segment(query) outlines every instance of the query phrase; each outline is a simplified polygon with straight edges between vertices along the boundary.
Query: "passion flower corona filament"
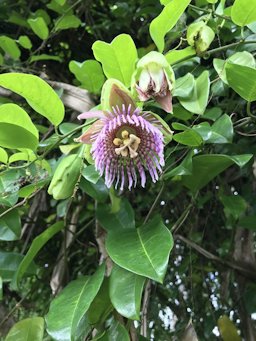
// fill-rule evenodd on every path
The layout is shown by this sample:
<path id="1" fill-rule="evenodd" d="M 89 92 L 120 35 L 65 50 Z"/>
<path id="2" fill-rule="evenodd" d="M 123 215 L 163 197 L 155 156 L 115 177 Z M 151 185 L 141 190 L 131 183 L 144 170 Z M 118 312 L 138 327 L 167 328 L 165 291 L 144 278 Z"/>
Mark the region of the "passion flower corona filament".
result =
<path id="1" fill-rule="evenodd" d="M 146 178 L 146 173 L 149 173 L 153 182 L 157 181 L 164 165 L 164 157 L 163 150 L 164 148 L 163 135 L 161 131 L 161 123 L 151 113 L 143 112 L 138 108 L 133 110 L 130 104 L 126 107 L 123 103 L 122 107 L 118 106 L 112 107 L 112 111 L 104 111 L 90 112 L 79 115 L 78 119 L 95 117 L 100 118 L 84 134 L 77 139 L 79 142 L 92 144 L 91 152 L 95 163 L 95 167 L 99 172 L 101 176 L 105 173 L 105 182 L 108 188 L 112 185 L 123 190 L 125 186 L 128 186 L 129 190 L 140 182 L 141 186 L 145 188 Z"/>

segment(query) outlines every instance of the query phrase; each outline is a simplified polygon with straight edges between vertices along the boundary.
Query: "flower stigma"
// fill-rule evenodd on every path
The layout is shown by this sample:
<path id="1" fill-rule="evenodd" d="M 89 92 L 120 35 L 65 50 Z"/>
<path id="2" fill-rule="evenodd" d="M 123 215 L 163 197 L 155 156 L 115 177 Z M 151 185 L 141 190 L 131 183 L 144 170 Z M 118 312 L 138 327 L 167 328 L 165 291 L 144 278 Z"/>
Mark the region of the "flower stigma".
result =
<path id="1" fill-rule="evenodd" d="M 125 129 L 121 131 L 120 137 L 118 137 L 114 138 L 113 143 L 116 146 L 120 146 L 117 148 L 115 148 L 115 152 L 117 155 L 121 155 L 123 157 L 127 157 L 129 153 L 130 158 L 132 159 L 138 156 L 137 150 L 141 141 L 141 139 L 134 134 L 129 132 L 129 131 Z"/>

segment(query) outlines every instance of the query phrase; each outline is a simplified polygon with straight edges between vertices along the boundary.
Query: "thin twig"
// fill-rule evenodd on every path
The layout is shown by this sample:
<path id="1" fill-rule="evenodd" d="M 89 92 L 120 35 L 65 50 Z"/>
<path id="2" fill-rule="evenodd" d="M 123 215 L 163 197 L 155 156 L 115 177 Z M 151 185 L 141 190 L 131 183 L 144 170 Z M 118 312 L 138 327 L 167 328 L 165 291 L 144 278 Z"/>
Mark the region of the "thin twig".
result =
<path id="1" fill-rule="evenodd" d="M 163 184 L 159 192 L 152 205 L 145 219 L 143 224 L 146 224 L 155 207 L 162 193 L 164 188 L 164 184 Z"/>
<path id="2" fill-rule="evenodd" d="M 147 320 L 148 307 L 149 303 L 151 288 L 151 280 L 148 280 L 148 281 L 145 287 L 143 300 L 142 309 L 141 326 L 141 335 L 145 337 L 147 337 L 147 329 L 148 325 Z"/>

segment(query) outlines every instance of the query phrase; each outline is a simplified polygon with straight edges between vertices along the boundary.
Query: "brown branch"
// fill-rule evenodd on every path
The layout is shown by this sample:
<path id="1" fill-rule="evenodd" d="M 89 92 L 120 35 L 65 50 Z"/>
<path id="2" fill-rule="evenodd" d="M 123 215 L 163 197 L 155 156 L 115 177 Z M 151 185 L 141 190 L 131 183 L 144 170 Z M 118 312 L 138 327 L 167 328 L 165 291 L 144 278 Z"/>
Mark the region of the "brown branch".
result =
<path id="1" fill-rule="evenodd" d="M 180 235 L 174 235 L 175 239 L 179 239 L 205 257 L 211 260 L 219 263 L 241 273 L 244 276 L 250 279 L 255 281 L 256 279 L 256 269 L 252 269 L 252 270 L 243 266 L 242 266 L 236 262 L 232 262 L 230 261 L 224 260 L 204 249 L 200 246 L 194 242 Z"/>
<path id="2" fill-rule="evenodd" d="M 143 300 L 142 309 L 141 327 L 141 335 L 145 337 L 147 337 L 147 331 L 148 327 L 147 318 L 148 308 L 150 299 L 151 287 L 151 280 L 148 280 L 148 281 L 145 287 Z"/>

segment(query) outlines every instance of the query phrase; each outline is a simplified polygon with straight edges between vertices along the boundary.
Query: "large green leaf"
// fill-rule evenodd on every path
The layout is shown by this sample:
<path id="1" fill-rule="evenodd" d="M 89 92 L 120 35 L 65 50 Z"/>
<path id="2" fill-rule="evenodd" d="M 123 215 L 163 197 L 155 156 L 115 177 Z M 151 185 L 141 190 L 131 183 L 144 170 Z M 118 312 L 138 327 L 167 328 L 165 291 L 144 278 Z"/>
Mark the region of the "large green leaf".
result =
<path id="1" fill-rule="evenodd" d="M 137 59 L 137 52 L 136 47 L 132 39 L 129 35 L 125 34 L 120 34 L 109 44 L 105 42 L 101 41 L 96 41 L 92 47 L 95 58 L 102 64 L 105 75 L 109 78 L 114 78 L 120 81 L 129 88 L 131 81 L 131 77 L 135 69 L 135 63 Z"/>
<path id="2" fill-rule="evenodd" d="M 15 40 L 7 36 L 0 36 L 0 47 L 9 55 L 14 59 L 16 60 L 19 59 L 21 53 L 19 48 Z"/>
<path id="3" fill-rule="evenodd" d="M 105 80 L 105 78 L 100 63 L 94 60 L 86 60 L 85 62 L 81 63 L 75 61 L 71 61 L 69 64 L 69 69 L 81 83 L 83 88 L 87 89 L 90 92 L 97 94 L 99 94 Z"/>
<path id="4" fill-rule="evenodd" d="M 140 276 L 115 265 L 112 270 L 110 278 L 110 298 L 115 309 L 123 316 L 129 319 L 140 320 L 140 308 L 143 289 L 145 277 Z"/>
<path id="5" fill-rule="evenodd" d="M 80 188 L 91 197 L 98 201 L 99 202 L 105 202 L 108 197 L 108 195 L 109 191 L 104 182 L 102 178 L 99 179 L 96 184 L 93 183 L 82 178 L 79 185 L 80 185 Z"/>
<path id="6" fill-rule="evenodd" d="M 210 84 L 209 75 L 208 71 L 204 71 L 195 81 L 194 79 L 194 84 L 193 89 L 191 94 L 185 97 L 179 97 L 179 100 L 182 106 L 189 111 L 193 113 L 195 113 L 201 115 L 203 114 L 206 108 L 208 100 L 209 94 Z"/>
<path id="7" fill-rule="evenodd" d="M 0 86 L 8 89 L 16 93 L 25 98 L 31 107 L 36 111 L 47 118 L 52 124 L 57 125 L 61 123 L 64 117 L 64 107 L 56 92 L 44 81 L 40 78 L 36 76 L 28 74 L 18 73 L 6 73 L 0 75 Z"/>
<path id="8" fill-rule="evenodd" d="M 113 261 L 121 267 L 137 274 L 148 277 L 161 283 L 163 282 L 168 263 L 169 254 L 173 246 L 173 240 L 171 234 L 158 216 L 157 216 L 148 223 L 136 229 L 130 229 L 116 230 L 109 232 L 106 242 L 106 247 L 109 254 Z"/>
<path id="9" fill-rule="evenodd" d="M 230 196 L 225 195 L 221 194 L 223 195 L 220 195 L 220 200 L 222 203 L 223 204 L 225 213 L 227 217 L 231 215 L 232 216 L 236 219 L 240 218 L 245 212 L 248 206 L 247 203 L 244 198 L 239 195 L 228 195 Z"/>
<path id="10" fill-rule="evenodd" d="M 193 166 L 193 170 L 191 175 L 184 175 L 183 180 L 184 185 L 193 191 L 196 191 L 202 188 L 208 183 L 215 177 L 227 168 L 233 164 L 235 164 L 242 168 L 252 157 L 252 154 L 238 155 L 232 156 L 217 154 L 213 154 L 209 155 L 199 155 L 194 157 L 192 162 Z"/>
<path id="11" fill-rule="evenodd" d="M 0 163 L 2 163 L 6 164 L 8 161 L 8 155 L 6 151 L 2 148 L 0 146 Z"/>
<path id="12" fill-rule="evenodd" d="M 213 60 L 213 64 L 216 71 L 221 79 L 224 83 L 228 84 L 227 78 L 226 75 L 226 66 L 228 62 L 229 62 L 250 67 L 255 68 L 255 59 L 252 54 L 246 51 L 242 51 L 244 52 L 238 52 L 229 57 L 226 61 L 221 59 L 216 58 Z"/>
<path id="13" fill-rule="evenodd" d="M 256 69 L 246 66 L 239 65 L 235 64 L 227 63 L 226 68 L 227 81 L 231 88 L 236 92 L 243 98 L 248 101 L 251 102 L 256 100 Z"/>
<path id="14" fill-rule="evenodd" d="M 18 211 L 19 210 L 14 209 L 9 212 L 3 215 L 0 219 L 0 240 L 9 241 L 17 240 L 20 239 L 21 231 L 21 226 L 20 217 Z M 0 209 L 0 214 L 4 211 Z"/>
<path id="15" fill-rule="evenodd" d="M 231 18 L 234 23 L 240 26 L 244 26 L 253 22 L 256 21 L 256 0 L 235 0 L 234 4 L 231 9 Z"/>
<path id="16" fill-rule="evenodd" d="M 33 19 L 32 18 L 27 20 L 28 23 L 33 31 L 39 38 L 43 40 L 47 39 L 49 35 L 49 31 L 44 19 L 45 18 L 39 17 Z"/>
<path id="17" fill-rule="evenodd" d="M 0 145 L 7 148 L 28 148 L 34 150 L 37 148 L 38 142 L 38 132 L 36 128 L 32 122 L 29 116 L 22 108 L 15 104 L 8 103 L 0 106 Z"/>
<path id="18" fill-rule="evenodd" d="M 105 266 L 102 265 L 92 277 L 85 276 L 71 282 L 51 303 L 49 311 L 46 316 L 47 330 L 50 336 L 57 341 L 74 341 L 79 323 L 89 308 L 93 300 L 97 294 L 100 288 L 104 278 Z"/>
<path id="19" fill-rule="evenodd" d="M 27 269 L 38 253 L 47 242 L 57 233 L 64 227 L 63 221 L 62 223 L 61 221 L 54 224 L 48 228 L 34 239 L 27 253 L 20 264 L 18 268 L 14 278 L 12 284 L 14 288 L 18 288 L 19 282 L 23 276 Z"/>
<path id="20" fill-rule="evenodd" d="M 134 212 L 132 207 L 128 201 L 127 199 L 122 199 L 120 203 L 120 207 L 118 211 L 117 212 L 113 212 L 111 211 L 111 207 L 106 205 L 100 205 L 97 207 L 96 216 L 100 223 L 103 227 L 104 228 L 109 231 L 115 230 L 135 228 Z"/>
<path id="21" fill-rule="evenodd" d="M 169 32 L 175 25 L 187 7 L 191 0 L 174 0 L 166 5 L 160 14 L 151 22 L 150 27 L 150 34 L 159 51 L 162 52 L 164 49 L 164 38 L 167 32 Z"/>
<path id="22" fill-rule="evenodd" d="M 1 252 L 0 250 L 0 273 L 3 280 L 7 282 L 12 280 L 12 279 L 20 264 L 24 257 L 23 255 L 17 253 L 9 252 Z M 36 273 L 36 267 L 33 261 L 26 270 L 26 275 L 31 275 Z"/>
<path id="23" fill-rule="evenodd" d="M 203 142 L 203 140 L 199 133 L 191 129 L 189 129 L 185 131 L 174 135 L 172 139 L 181 144 L 189 146 L 193 146 L 195 147 L 201 145 Z"/>
<path id="24" fill-rule="evenodd" d="M 20 321 L 13 325 L 5 339 L 5 341 L 41 341 L 43 340 L 44 332 L 44 319 L 41 317 L 31 317 L 33 318 L 28 318 Z"/>

